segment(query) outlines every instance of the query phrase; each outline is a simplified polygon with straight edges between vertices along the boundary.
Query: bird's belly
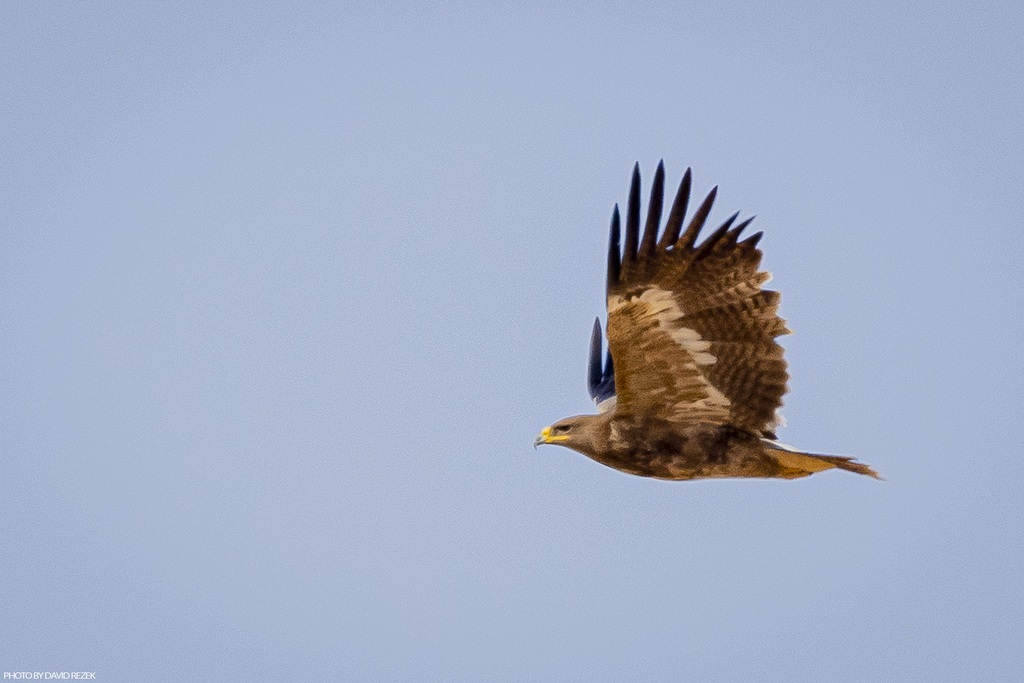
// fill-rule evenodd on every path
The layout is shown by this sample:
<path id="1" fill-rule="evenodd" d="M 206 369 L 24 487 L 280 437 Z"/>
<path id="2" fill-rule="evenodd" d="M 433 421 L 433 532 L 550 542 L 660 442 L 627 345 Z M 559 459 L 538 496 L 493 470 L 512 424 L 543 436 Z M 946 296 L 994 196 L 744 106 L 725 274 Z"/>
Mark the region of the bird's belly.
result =
<path id="1" fill-rule="evenodd" d="M 779 466 L 765 451 L 759 440 L 751 435 L 723 426 L 708 426 L 680 433 L 677 438 L 635 442 L 633 448 L 615 453 L 612 457 L 599 461 L 615 469 L 635 475 L 670 480 L 686 480 L 710 478 L 778 477 Z"/>

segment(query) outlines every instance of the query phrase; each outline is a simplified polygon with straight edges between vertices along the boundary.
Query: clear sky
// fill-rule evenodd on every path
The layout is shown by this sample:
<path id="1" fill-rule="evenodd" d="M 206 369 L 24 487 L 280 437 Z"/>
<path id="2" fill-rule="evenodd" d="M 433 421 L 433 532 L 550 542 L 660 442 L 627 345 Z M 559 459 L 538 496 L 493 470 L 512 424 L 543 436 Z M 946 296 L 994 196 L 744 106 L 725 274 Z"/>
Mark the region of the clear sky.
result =
<path id="1" fill-rule="evenodd" d="M 97 680 L 1004 681 L 1024 679 L 1024 398 L 1024 241 L 1023 12 L 1021 3 L 845 3 L 483 4 L 392 5 L 385 10 L 335 4 L 6 3 L 0 11 L 0 562 L 0 671 L 96 671 Z M 590 324 L 602 312 L 605 237 L 613 203 L 624 202 L 635 161 L 647 182 L 662 157 L 671 187 L 691 165 L 697 194 L 721 186 L 712 220 L 752 213 L 793 335 L 784 339 L 793 377 L 780 439 L 812 451 L 853 455 L 879 469 L 885 483 L 836 471 L 797 481 L 660 482 L 622 475 L 559 447 L 531 448 L 540 427 L 590 408 L 584 374 Z"/>

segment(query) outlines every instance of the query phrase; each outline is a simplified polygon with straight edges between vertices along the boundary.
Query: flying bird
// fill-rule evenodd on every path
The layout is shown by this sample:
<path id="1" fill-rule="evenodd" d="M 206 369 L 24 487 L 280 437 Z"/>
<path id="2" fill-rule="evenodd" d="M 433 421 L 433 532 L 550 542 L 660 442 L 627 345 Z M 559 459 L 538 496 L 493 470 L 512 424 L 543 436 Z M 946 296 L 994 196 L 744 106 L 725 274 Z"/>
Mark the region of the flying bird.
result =
<path id="1" fill-rule="evenodd" d="M 790 332 L 777 313 L 780 293 L 762 288 L 772 275 L 761 270 L 760 231 L 741 240 L 741 234 L 754 218 L 737 223 L 738 211 L 697 244 L 714 202 L 718 187 L 712 189 L 683 229 L 692 184 L 690 168 L 686 170 L 663 230 L 659 236 L 664 196 L 665 166 L 660 162 L 654 177 L 645 227 L 640 237 L 640 166 L 634 166 L 622 243 L 619 208 L 616 204 L 611 220 L 606 289 L 608 353 L 602 364 L 602 330 L 597 319 L 591 338 L 588 377 L 589 392 L 597 405 L 598 414 L 569 417 L 542 429 L 533 445 L 554 444 L 570 448 L 616 470 L 640 476 L 672 480 L 736 477 L 792 479 L 835 468 L 879 478 L 874 470 L 850 457 L 804 453 L 778 441 L 774 430 L 783 423 L 779 412 L 789 375 L 777 337 Z"/>

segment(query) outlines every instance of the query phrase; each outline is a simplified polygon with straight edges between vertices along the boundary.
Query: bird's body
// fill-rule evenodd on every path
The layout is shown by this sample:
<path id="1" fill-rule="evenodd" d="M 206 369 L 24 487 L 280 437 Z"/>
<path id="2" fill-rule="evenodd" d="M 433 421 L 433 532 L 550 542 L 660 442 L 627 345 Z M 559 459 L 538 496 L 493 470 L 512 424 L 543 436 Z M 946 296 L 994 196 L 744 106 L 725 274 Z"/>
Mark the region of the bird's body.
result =
<path id="1" fill-rule="evenodd" d="M 627 215 L 624 243 L 621 247 L 618 206 L 613 215 L 608 263 L 607 299 L 609 356 L 602 367 L 602 333 L 597 322 L 591 342 L 589 389 L 601 412 L 564 419 L 544 429 L 534 443 L 563 445 L 619 471 L 647 477 L 677 480 L 734 477 L 797 478 L 826 469 L 839 468 L 878 477 L 874 471 L 848 457 L 805 454 L 775 441 L 774 429 L 782 423 L 778 411 L 788 378 L 783 352 L 774 338 L 789 331 L 777 313 L 779 293 L 760 288 L 771 276 L 759 269 L 761 253 L 756 247 L 760 233 L 741 241 L 737 239 L 751 219 L 734 226 L 735 214 L 697 246 L 697 238 L 714 202 L 716 190 L 711 191 L 683 232 L 682 226 L 690 191 L 690 171 L 685 174 L 664 230 L 658 237 L 663 198 L 664 169 L 658 166 L 642 241 L 639 226 L 639 171 L 635 168 Z"/>
<path id="2" fill-rule="evenodd" d="M 573 445 L 574 449 L 609 467 L 635 475 L 672 480 L 725 477 L 769 477 L 778 475 L 779 468 L 765 453 L 757 438 L 731 426 L 706 423 L 680 424 L 662 421 L 639 422 L 609 413 L 599 415 L 592 422 L 594 436 Z"/>
<path id="3" fill-rule="evenodd" d="M 878 476 L 870 468 L 847 457 L 807 454 L 727 424 L 695 423 L 690 424 L 661 421 L 638 421 L 608 413 L 592 416 L 579 416 L 561 421 L 543 430 L 536 443 L 552 443 L 565 445 L 609 467 L 629 474 L 667 480 L 683 480 L 717 478 L 797 478 L 835 467 L 873 476 Z M 576 434 L 571 445 L 560 440 L 553 430 L 575 421 L 572 427 Z"/>

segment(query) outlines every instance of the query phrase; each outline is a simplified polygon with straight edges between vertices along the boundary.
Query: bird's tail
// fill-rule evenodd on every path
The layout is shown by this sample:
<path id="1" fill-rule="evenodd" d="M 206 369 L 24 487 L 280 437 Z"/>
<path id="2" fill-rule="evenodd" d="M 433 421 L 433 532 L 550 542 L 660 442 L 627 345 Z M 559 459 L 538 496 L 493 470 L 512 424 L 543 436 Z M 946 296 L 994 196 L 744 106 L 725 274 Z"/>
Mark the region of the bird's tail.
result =
<path id="1" fill-rule="evenodd" d="M 853 457 L 812 454 L 801 452 L 784 447 L 776 442 L 764 440 L 767 453 L 779 464 L 782 469 L 779 476 L 783 478 L 800 478 L 820 471 L 837 468 L 869 476 L 881 480 L 881 476 L 869 466 L 858 462 Z"/>

